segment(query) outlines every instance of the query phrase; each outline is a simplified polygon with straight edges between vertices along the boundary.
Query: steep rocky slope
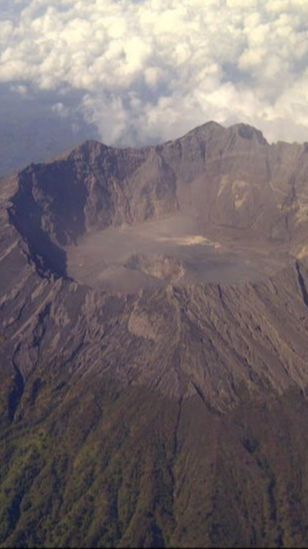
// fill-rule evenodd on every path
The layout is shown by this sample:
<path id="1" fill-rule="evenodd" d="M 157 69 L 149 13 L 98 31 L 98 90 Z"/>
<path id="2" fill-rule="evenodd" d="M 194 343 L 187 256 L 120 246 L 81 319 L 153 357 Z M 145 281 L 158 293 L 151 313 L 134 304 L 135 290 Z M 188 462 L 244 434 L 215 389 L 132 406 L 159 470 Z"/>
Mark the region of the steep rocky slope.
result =
<path id="1" fill-rule="evenodd" d="M 140 150 L 111 148 L 91 141 L 50 164 L 33 165 L 1 185 L 0 283 L 1 445 L 0 485 L 1 489 L 0 543 L 6 546 L 283 546 L 305 546 L 308 541 L 307 495 L 308 491 L 307 453 L 308 317 L 307 237 L 308 233 L 308 150 L 306 145 L 268 144 L 259 131 L 241 124 L 227 129 L 210 122 L 174 142 Z M 134 234 L 124 241 L 129 252 L 120 255 L 120 240 L 113 240 L 118 269 L 126 269 L 124 278 L 138 273 L 137 283 L 126 288 L 116 282 L 110 290 L 80 275 L 77 261 L 72 271 L 70 258 L 99 235 Z M 136 249 L 136 236 L 152 235 L 170 219 L 177 219 L 166 232 L 154 234 L 165 242 L 176 237 L 176 247 L 150 249 L 150 239 Z M 245 276 L 219 277 L 226 268 L 224 258 L 230 254 L 253 261 Z M 99 240 L 95 252 L 86 257 L 90 273 L 97 258 L 111 268 L 105 240 Z M 210 279 L 200 278 L 197 266 L 202 257 L 207 272 L 214 260 L 220 267 Z M 212 243 L 209 251 L 202 242 Z"/>

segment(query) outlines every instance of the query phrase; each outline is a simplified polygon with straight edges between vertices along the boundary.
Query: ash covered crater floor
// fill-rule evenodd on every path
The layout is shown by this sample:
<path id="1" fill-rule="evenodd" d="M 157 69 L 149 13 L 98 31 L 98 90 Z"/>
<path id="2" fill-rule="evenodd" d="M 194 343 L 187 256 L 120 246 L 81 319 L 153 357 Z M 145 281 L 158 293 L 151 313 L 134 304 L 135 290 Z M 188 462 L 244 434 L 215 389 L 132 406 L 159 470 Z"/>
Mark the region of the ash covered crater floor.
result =
<path id="1" fill-rule="evenodd" d="M 82 237 L 78 243 L 66 247 L 68 275 L 77 281 L 90 287 L 114 291 L 133 292 L 146 288 L 163 286 L 168 283 L 183 284 L 205 283 L 236 284 L 259 280 L 273 275 L 292 261 L 286 250 L 258 242 L 235 241 L 224 237 L 218 239 L 203 229 L 195 218 L 179 214 L 156 220 L 130 225 L 126 224 L 92 232 Z"/>

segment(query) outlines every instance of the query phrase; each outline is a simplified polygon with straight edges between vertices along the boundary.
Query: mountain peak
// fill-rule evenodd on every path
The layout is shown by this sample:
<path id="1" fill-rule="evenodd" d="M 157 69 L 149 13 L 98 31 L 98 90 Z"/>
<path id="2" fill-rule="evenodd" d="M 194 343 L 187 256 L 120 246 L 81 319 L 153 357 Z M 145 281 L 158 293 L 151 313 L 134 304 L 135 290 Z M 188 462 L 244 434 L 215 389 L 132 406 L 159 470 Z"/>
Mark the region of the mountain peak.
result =
<path id="1" fill-rule="evenodd" d="M 223 132 L 226 131 L 226 128 L 220 124 L 214 121 L 209 121 L 196 127 L 191 130 L 182 136 L 180 139 L 184 139 L 191 136 L 196 135 L 199 137 L 206 137 L 212 135 L 216 133 L 218 134 Z"/>
<path id="2" fill-rule="evenodd" d="M 236 134 L 242 138 L 245 139 L 257 141 L 259 143 L 264 145 L 268 144 L 267 140 L 264 137 L 262 132 L 254 127 L 248 124 L 242 123 L 238 123 L 229 127 L 228 129 L 231 133 Z"/>
<path id="3" fill-rule="evenodd" d="M 209 121 L 191 130 L 180 138 L 181 140 L 193 137 L 197 137 L 198 140 L 206 140 L 215 137 L 219 138 L 225 135 L 229 135 L 242 138 L 240 139 L 250 140 L 258 144 L 267 145 L 268 143 L 260 130 L 246 123 L 237 123 L 230 126 L 226 127 L 214 121 Z"/>

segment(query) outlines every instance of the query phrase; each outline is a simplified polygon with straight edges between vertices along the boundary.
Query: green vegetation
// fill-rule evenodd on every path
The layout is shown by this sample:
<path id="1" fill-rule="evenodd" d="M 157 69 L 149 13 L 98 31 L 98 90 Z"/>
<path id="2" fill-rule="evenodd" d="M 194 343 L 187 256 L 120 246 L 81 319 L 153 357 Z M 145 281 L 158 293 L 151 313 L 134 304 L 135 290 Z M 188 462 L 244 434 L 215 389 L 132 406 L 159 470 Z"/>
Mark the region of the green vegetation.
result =
<path id="1" fill-rule="evenodd" d="M 267 404 L 246 402 L 229 414 L 221 415 L 209 411 L 198 396 L 179 402 L 168 399 L 141 387 L 133 387 L 120 391 L 111 381 L 62 387 L 58 396 L 50 376 L 41 384 L 34 406 L 26 393 L 17 419 L 2 428 L 0 458 L 0 540 L 3 547 L 53 546 L 58 547 L 129 546 L 152 547 L 175 546 L 301 546 L 307 542 L 308 520 L 305 510 L 308 502 L 308 473 L 306 465 L 308 438 L 306 433 L 307 403 L 297 394 L 291 394 Z"/>

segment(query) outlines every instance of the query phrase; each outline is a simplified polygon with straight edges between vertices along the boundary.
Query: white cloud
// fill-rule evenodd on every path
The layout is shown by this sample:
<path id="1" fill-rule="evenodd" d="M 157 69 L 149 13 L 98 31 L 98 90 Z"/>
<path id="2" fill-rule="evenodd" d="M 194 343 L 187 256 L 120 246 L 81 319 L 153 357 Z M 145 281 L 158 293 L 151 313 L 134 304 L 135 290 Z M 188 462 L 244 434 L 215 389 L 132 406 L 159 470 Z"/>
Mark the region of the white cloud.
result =
<path id="1" fill-rule="evenodd" d="M 51 111 L 57 114 L 61 117 L 65 117 L 69 115 L 69 111 L 67 107 L 61 102 L 58 102 L 51 106 Z"/>
<path id="2" fill-rule="evenodd" d="M 304 25 L 308 20 L 308 0 L 186 0 L 30 0 L 26 2 L 12 0 L 0 22 L 0 81 L 64 94 L 69 90 L 81 90 L 83 98 L 80 103 L 85 119 L 95 123 L 103 140 L 109 143 L 122 142 L 138 144 L 175 137 L 196 125 L 211 119 L 227 124 L 243 120 L 261 128 L 269 139 L 308 140 L 308 81 L 307 77 L 308 33 Z M 59 99 L 55 103 L 60 114 Z"/>
<path id="3" fill-rule="evenodd" d="M 27 86 L 19 84 L 20 85 L 14 85 L 14 84 L 10 86 L 10 90 L 22 96 L 26 96 L 27 95 L 29 91 Z"/>

